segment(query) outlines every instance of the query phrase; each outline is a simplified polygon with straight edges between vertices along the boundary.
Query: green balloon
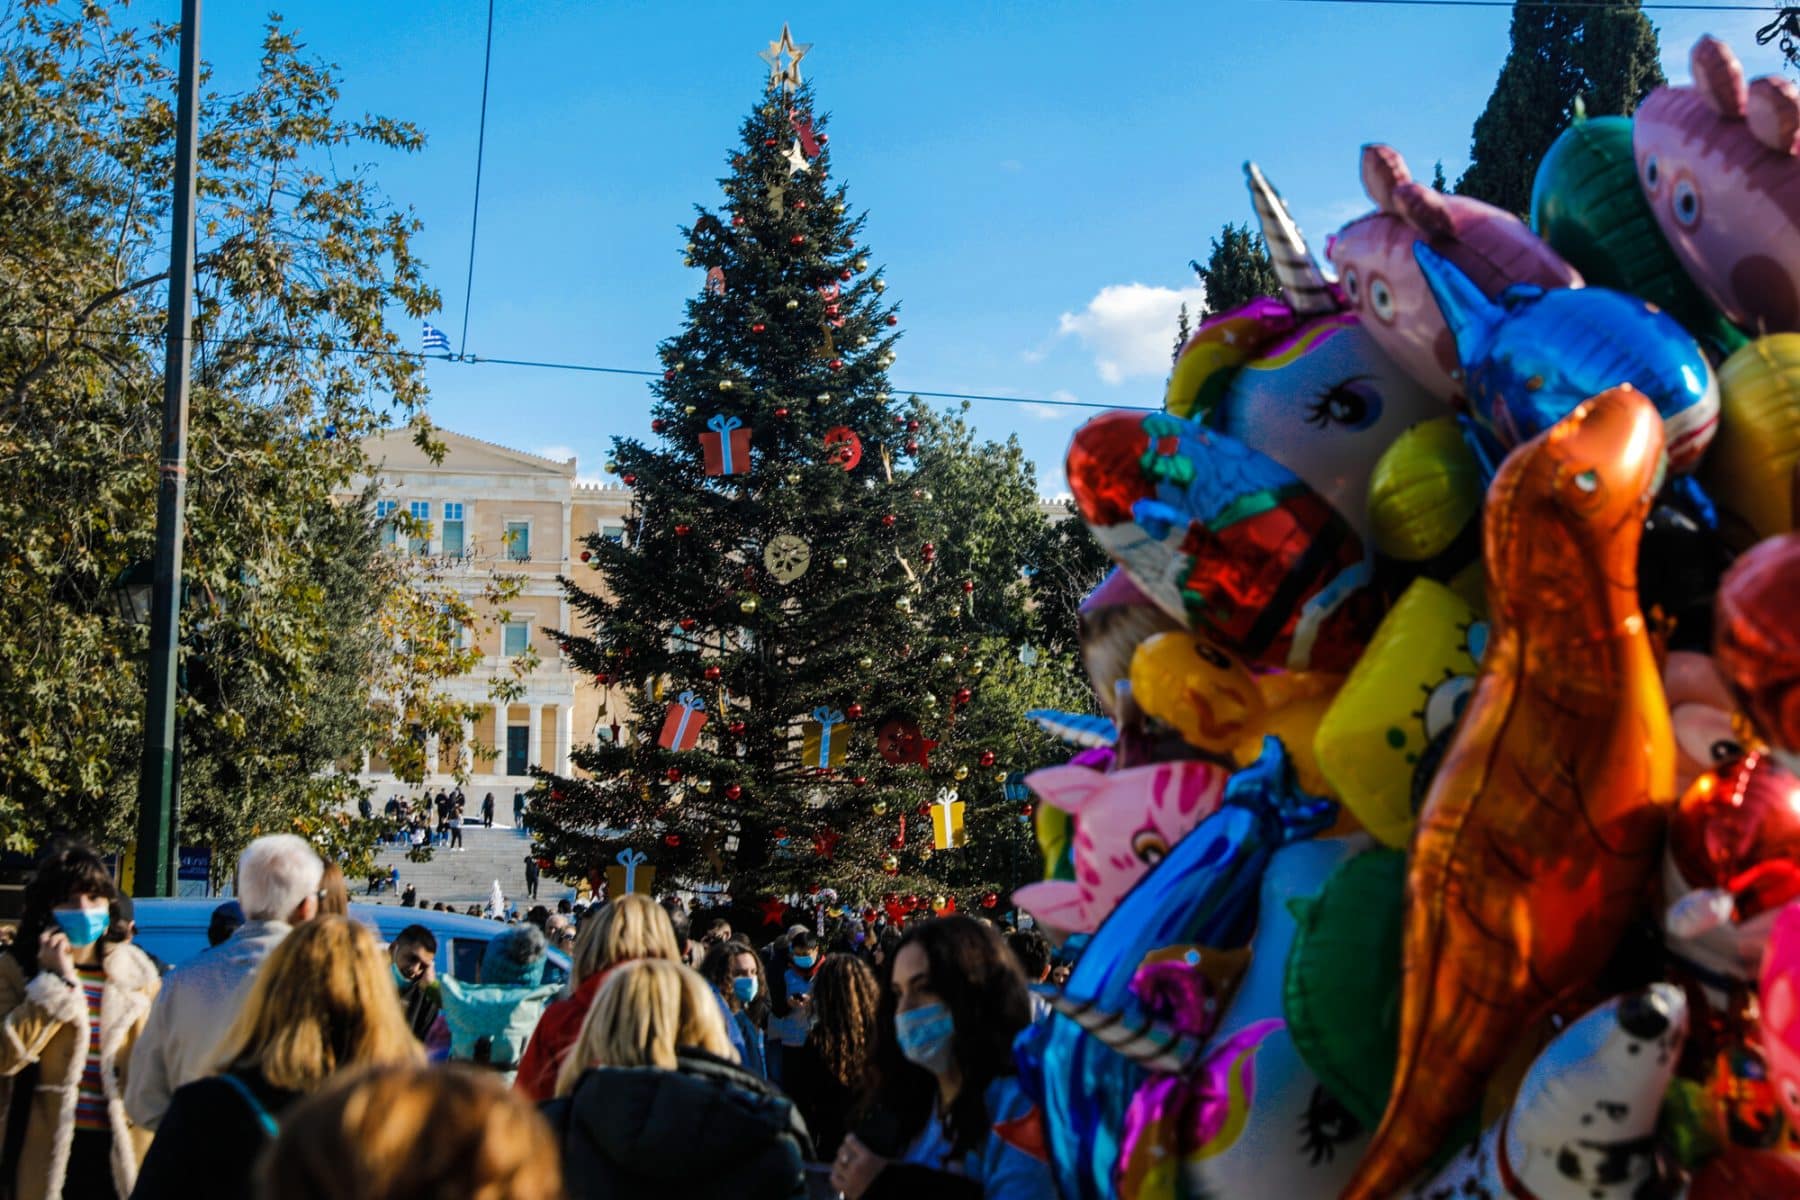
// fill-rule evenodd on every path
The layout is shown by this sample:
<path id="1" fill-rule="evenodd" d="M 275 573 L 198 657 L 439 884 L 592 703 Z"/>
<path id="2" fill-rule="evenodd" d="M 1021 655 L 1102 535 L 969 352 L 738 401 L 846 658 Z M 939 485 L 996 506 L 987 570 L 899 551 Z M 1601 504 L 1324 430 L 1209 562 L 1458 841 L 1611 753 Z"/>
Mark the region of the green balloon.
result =
<path id="1" fill-rule="evenodd" d="M 1662 233 L 1640 188 L 1632 145 L 1632 123 L 1627 116 L 1580 117 L 1553 142 L 1539 165 L 1532 194 L 1531 227 L 1584 277 L 1587 284 L 1632 294 L 1669 313 L 1699 340 L 1725 356 L 1746 343 L 1748 338 L 1719 313 L 1689 279 Z"/>

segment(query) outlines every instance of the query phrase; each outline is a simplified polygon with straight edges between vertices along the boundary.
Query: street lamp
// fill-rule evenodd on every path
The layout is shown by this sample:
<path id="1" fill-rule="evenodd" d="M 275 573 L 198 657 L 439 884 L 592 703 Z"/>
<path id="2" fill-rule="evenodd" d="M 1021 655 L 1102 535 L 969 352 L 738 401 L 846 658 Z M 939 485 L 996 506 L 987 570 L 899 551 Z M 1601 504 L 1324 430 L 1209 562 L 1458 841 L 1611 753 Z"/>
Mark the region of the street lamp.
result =
<path id="1" fill-rule="evenodd" d="M 151 604 L 154 575 L 153 564 L 147 560 L 139 560 L 121 571 L 112 582 L 111 589 L 120 619 L 128 625 L 147 626 L 151 618 Z"/>

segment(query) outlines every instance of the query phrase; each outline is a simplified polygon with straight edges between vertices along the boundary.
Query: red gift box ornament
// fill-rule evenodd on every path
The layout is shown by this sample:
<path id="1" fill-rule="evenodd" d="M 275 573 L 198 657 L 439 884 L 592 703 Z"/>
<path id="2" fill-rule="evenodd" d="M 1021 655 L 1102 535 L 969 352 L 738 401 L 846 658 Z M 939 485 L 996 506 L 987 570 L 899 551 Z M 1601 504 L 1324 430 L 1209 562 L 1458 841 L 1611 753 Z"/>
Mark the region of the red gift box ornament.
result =
<path id="1" fill-rule="evenodd" d="M 662 749 L 681 751 L 690 750 L 696 745 L 698 737 L 708 718 L 704 700 L 691 691 L 685 691 L 667 708 L 658 743 Z"/>
<path id="2" fill-rule="evenodd" d="M 705 474 L 712 477 L 748 473 L 751 468 L 750 441 L 753 430 L 743 425 L 739 417 L 716 414 L 707 420 L 708 433 L 699 434 L 705 461 Z"/>

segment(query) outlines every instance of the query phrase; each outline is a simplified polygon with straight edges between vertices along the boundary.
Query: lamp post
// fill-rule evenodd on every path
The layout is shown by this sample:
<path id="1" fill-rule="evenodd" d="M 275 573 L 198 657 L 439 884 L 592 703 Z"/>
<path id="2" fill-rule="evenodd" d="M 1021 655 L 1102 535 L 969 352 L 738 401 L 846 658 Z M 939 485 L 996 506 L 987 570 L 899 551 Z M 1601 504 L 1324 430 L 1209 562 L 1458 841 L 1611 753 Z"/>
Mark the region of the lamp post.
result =
<path id="1" fill-rule="evenodd" d="M 138 895 L 168 897 L 175 892 L 176 701 L 179 648 L 178 595 L 183 544 L 194 257 L 195 160 L 197 133 L 197 86 L 201 0 L 183 0 L 180 36 L 175 165 L 162 440 L 159 467 L 156 543 L 150 601 L 150 658 L 139 787 L 136 871 Z"/>

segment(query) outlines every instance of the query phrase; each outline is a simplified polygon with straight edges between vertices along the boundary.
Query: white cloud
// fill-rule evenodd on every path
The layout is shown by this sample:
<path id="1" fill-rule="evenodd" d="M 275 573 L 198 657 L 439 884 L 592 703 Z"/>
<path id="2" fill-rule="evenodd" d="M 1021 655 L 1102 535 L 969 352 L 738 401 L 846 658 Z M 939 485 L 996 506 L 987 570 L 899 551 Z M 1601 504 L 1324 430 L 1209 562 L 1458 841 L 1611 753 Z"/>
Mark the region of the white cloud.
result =
<path id="1" fill-rule="evenodd" d="M 1169 370 L 1178 310 L 1184 302 L 1196 313 L 1204 301 L 1204 290 L 1198 286 L 1176 289 L 1134 283 L 1108 285 L 1100 290 L 1080 313 L 1064 312 L 1059 320 L 1059 336 L 1076 336 L 1094 355 L 1098 373 L 1104 382 L 1116 384 L 1135 377 L 1164 375 Z"/>
<path id="2" fill-rule="evenodd" d="M 1060 468 L 1051 468 L 1041 472 L 1037 481 L 1038 494 L 1041 498 L 1054 500 L 1071 498 L 1065 472 Z"/>
<path id="3" fill-rule="evenodd" d="M 1049 399 L 1058 402 L 1054 404 L 1045 403 L 1025 402 L 1020 405 L 1021 410 L 1028 415 L 1043 421 L 1062 421 L 1071 419 L 1076 415 L 1075 410 L 1064 406 L 1079 403 L 1079 398 L 1073 393 L 1065 389 L 1055 389 L 1050 394 Z"/>
<path id="4" fill-rule="evenodd" d="M 530 451 L 533 455 L 557 461 L 565 461 L 576 458 L 577 454 L 574 448 L 564 444 L 555 444 L 537 447 Z"/>

